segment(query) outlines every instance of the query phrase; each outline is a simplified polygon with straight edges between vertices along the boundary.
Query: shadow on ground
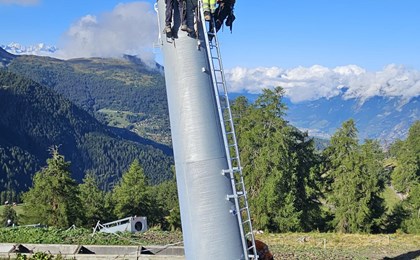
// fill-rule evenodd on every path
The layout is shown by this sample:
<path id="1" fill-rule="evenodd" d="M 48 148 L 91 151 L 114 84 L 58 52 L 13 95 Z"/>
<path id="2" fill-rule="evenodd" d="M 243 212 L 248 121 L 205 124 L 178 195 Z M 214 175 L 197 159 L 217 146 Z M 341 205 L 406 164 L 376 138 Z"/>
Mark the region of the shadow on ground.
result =
<path id="1" fill-rule="evenodd" d="M 414 259 L 418 257 L 420 257 L 420 250 L 415 250 L 417 251 L 411 251 L 404 254 L 398 255 L 400 256 L 392 257 L 386 257 L 382 259 L 386 260 L 409 260 Z"/>

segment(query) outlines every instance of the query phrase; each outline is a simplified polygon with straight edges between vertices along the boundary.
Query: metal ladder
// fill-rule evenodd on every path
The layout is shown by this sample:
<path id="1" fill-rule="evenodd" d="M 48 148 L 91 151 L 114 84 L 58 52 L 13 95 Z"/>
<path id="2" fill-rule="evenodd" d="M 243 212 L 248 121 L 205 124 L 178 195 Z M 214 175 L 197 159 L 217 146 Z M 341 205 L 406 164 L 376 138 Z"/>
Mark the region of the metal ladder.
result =
<path id="1" fill-rule="evenodd" d="M 250 216 L 250 212 L 239 155 L 239 151 L 229 99 L 220 50 L 215 27 L 208 33 L 208 27 L 204 17 L 204 13 L 202 0 L 198 0 L 199 18 L 202 25 L 209 64 L 211 77 L 218 109 L 221 128 L 223 136 L 228 165 L 228 169 L 222 170 L 222 174 L 226 176 L 230 179 L 233 193 L 226 196 L 226 200 L 233 200 L 236 207 L 229 212 L 237 216 L 242 243 L 244 260 L 253 260 L 258 259 L 258 257 L 252 225 Z M 212 41 L 209 40 L 209 35 L 212 36 Z M 247 245 L 249 240 L 250 246 Z M 212 22 L 215 24 L 214 18 Z"/>

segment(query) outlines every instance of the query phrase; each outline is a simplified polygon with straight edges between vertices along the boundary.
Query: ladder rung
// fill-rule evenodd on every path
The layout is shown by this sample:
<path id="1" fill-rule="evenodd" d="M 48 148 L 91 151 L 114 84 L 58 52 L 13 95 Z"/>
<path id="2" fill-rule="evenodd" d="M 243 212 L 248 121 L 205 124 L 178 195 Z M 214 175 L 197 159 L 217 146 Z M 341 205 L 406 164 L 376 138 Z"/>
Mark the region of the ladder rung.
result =
<path id="1" fill-rule="evenodd" d="M 228 195 L 226 196 L 227 200 L 232 199 L 234 199 L 238 197 L 237 195 Z"/>
<path id="2" fill-rule="evenodd" d="M 238 167 L 234 167 L 231 169 L 223 169 L 221 173 L 222 173 L 222 175 L 229 173 L 239 172 L 240 171 Z"/>
<path id="3" fill-rule="evenodd" d="M 248 250 L 255 248 L 256 248 L 255 245 L 252 244 L 252 245 L 248 247 Z"/>
<path id="4" fill-rule="evenodd" d="M 244 221 L 243 220 L 242 224 L 245 224 L 251 221 L 248 219 Z"/>
<path id="5" fill-rule="evenodd" d="M 221 171 L 222 175 L 224 175 L 231 172 L 231 170 L 227 169 L 225 169 Z"/>

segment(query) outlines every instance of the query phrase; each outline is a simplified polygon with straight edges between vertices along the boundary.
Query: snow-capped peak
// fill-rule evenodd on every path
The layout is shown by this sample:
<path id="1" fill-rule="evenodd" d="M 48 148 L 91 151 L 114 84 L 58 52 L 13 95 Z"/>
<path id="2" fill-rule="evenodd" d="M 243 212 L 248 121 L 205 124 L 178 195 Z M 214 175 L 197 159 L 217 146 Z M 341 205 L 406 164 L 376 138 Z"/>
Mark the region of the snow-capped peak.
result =
<path id="1" fill-rule="evenodd" d="M 7 45 L 0 45 L 0 47 L 7 51 L 7 52 L 18 55 L 32 55 L 45 56 L 49 56 L 53 54 L 58 50 L 55 46 L 51 46 L 43 43 L 39 43 L 34 45 L 29 46 L 25 46 L 18 43 L 13 42 Z"/>

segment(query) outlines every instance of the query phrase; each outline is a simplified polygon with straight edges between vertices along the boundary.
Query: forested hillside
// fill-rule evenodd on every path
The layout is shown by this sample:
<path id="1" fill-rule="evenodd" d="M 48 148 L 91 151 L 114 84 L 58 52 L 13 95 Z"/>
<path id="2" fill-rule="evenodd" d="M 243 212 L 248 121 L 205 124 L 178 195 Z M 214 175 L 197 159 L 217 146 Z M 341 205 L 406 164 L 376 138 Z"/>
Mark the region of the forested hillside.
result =
<path id="1" fill-rule="evenodd" d="M 152 68 L 146 65 L 136 57 L 126 56 L 122 59 L 97 58 L 64 60 L 55 59 L 47 57 L 29 56 L 18 56 L 8 61 L 8 70 L 33 80 L 44 86 L 49 87 L 62 95 L 100 120 L 111 126 L 128 129 L 144 137 L 165 144 L 170 144 L 170 136 L 168 112 L 164 79 L 161 67 Z"/>
<path id="2" fill-rule="evenodd" d="M 72 177 L 79 181 L 83 178 L 86 172 L 91 172 L 98 176 L 101 187 L 106 188 L 119 178 L 135 158 L 140 161 L 151 183 L 157 183 L 172 176 L 169 166 L 173 163 L 169 148 L 138 137 L 132 137 L 132 142 L 121 137 L 130 135 L 123 130 L 117 132 L 103 125 L 88 113 L 51 89 L 44 87 L 38 83 L 0 68 L 0 166 L 0 191 L 19 191 L 26 190 L 31 184 L 32 175 L 44 165 L 49 155 L 49 149 L 53 146 L 58 146 L 60 151 L 71 164 Z"/>
<path id="3" fill-rule="evenodd" d="M 0 68 L 5 66 L 11 62 L 15 57 L 15 55 L 9 53 L 1 48 L 0 49 Z"/>

